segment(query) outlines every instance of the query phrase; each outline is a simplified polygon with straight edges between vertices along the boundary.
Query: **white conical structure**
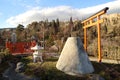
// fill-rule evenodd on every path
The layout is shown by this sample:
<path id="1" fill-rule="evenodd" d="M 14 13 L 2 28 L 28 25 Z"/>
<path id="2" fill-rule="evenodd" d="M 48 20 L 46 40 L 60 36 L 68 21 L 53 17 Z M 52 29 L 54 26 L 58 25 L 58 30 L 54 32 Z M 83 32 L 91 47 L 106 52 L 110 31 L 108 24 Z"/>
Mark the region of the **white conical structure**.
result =
<path id="1" fill-rule="evenodd" d="M 95 70 L 94 69 L 92 65 L 91 62 L 90 62 L 87 54 L 84 50 L 82 42 L 79 37 L 69 37 L 67 40 L 63 49 L 56 65 L 57 69 L 58 69 L 68 74 L 73 75 L 86 74 L 91 73 Z"/>

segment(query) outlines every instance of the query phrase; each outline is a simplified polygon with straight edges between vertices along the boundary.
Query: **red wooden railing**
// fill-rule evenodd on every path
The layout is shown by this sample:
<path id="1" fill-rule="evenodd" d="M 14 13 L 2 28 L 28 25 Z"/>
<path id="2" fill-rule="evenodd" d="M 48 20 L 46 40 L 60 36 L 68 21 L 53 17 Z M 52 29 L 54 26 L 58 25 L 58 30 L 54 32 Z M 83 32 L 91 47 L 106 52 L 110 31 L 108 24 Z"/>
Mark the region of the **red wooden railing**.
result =
<path id="1" fill-rule="evenodd" d="M 6 41 L 6 48 L 8 48 L 10 52 L 10 53 L 14 55 L 15 54 L 30 54 L 32 51 L 30 48 L 35 46 L 36 44 L 36 42 L 35 41 L 29 42 L 19 42 L 13 43 L 8 41 L 7 43 Z"/>

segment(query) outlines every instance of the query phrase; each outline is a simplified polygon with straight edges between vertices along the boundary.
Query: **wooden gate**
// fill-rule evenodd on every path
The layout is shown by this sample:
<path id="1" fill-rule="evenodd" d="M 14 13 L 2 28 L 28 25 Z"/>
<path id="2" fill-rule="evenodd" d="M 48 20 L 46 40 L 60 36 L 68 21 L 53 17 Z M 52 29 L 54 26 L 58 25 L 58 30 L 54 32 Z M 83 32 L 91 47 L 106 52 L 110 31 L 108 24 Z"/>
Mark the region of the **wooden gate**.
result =
<path id="1" fill-rule="evenodd" d="M 84 47 L 87 52 L 87 28 L 90 27 L 94 26 L 95 24 L 97 26 L 98 36 L 98 60 L 100 63 L 102 59 L 101 48 L 101 39 L 100 35 L 101 37 L 100 29 L 100 25 L 103 21 L 103 19 L 101 19 L 101 15 L 105 14 L 109 8 L 107 7 L 105 7 L 105 8 L 101 10 L 95 14 L 84 20 L 82 22 L 84 30 Z"/>

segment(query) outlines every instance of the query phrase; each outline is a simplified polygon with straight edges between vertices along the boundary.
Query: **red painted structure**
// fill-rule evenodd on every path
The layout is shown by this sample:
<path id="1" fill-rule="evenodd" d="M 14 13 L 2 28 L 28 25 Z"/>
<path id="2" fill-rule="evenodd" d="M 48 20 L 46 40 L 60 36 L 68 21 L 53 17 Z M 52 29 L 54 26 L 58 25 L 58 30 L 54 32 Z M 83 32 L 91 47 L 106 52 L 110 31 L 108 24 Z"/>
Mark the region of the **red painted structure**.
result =
<path id="1" fill-rule="evenodd" d="M 6 48 L 8 48 L 11 54 L 15 55 L 18 54 L 30 54 L 32 51 L 30 48 L 35 46 L 36 44 L 36 42 L 35 41 L 29 42 L 19 42 L 13 43 L 9 41 L 7 41 L 6 44 Z"/>

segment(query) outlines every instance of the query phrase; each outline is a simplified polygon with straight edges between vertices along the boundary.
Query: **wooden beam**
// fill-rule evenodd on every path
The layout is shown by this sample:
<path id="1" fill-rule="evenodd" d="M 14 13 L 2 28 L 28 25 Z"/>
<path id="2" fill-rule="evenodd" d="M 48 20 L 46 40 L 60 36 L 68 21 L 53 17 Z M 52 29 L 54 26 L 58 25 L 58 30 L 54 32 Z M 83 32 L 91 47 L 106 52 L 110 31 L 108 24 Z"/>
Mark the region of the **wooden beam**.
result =
<path id="1" fill-rule="evenodd" d="M 110 8 L 106 7 L 105 8 L 96 13 L 88 18 L 82 21 L 82 23 L 86 22 L 92 19 L 97 18 L 97 16 L 100 16 L 106 13 L 106 11 Z"/>
<path id="2" fill-rule="evenodd" d="M 87 28 L 93 26 L 98 24 L 96 23 L 102 23 L 103 21 L 103 19 L 99 20 L 90 24 L 84 26 L 83 28 Z"/>

